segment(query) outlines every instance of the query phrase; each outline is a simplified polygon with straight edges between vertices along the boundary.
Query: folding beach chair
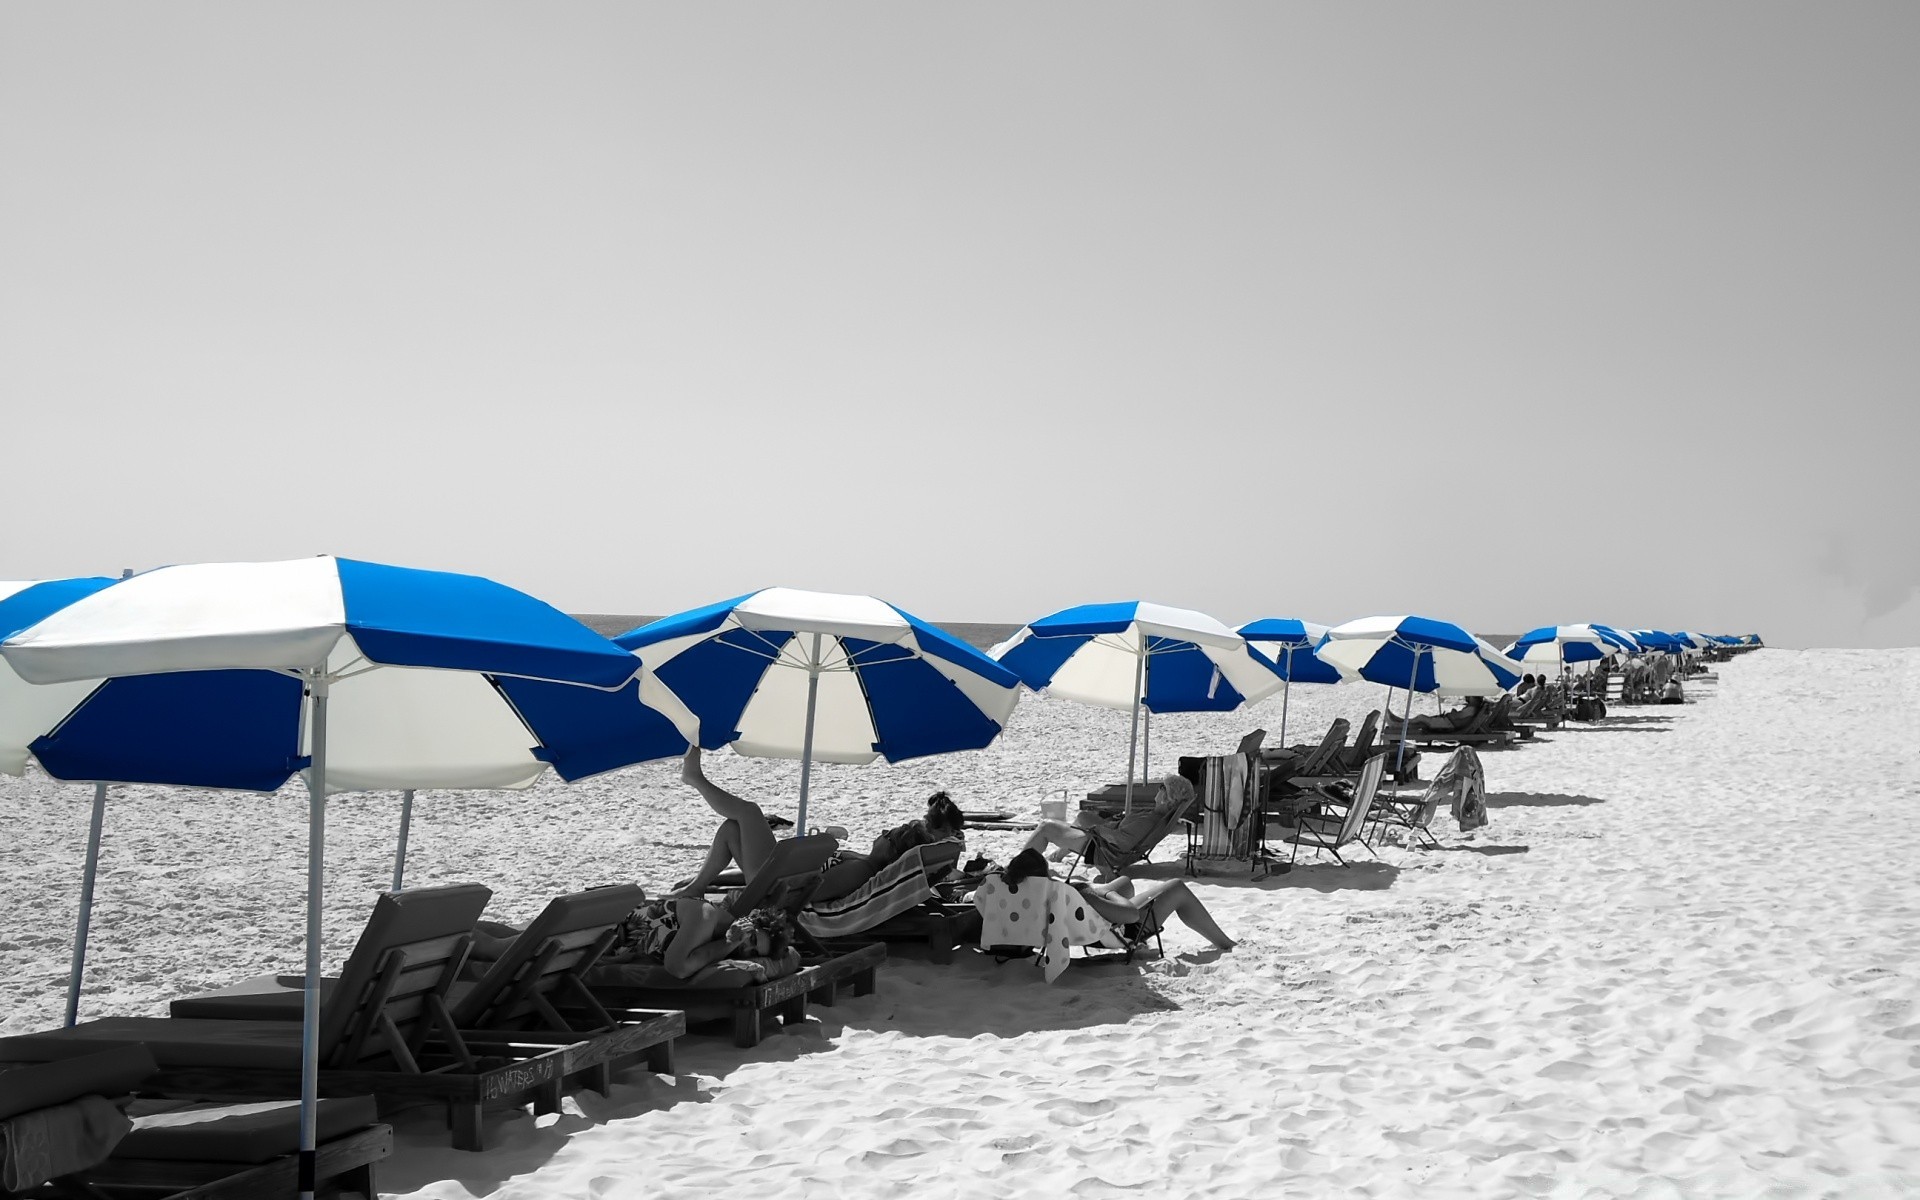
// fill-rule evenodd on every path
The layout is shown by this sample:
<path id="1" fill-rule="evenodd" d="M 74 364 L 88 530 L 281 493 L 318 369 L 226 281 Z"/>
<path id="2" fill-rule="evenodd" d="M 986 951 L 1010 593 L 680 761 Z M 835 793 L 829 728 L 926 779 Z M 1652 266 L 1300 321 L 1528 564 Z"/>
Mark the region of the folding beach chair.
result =
<path id="1" fill-rule="evenodd" d="M 1362 839 L 1377 793 L 1385 761 L 1383 755 L 1375 755 L 1367 761 L 1354 785 L 1350 800 L 1322 791 L 1326 807 L 1341 810 L 1331 815 L 1299 814 L 1295 826 L 1273 839 L 1293 846 L 1288 861 L 1290 867 L 1296 859 L 1301 845 L 1329 852 L 1342 867 L 1348 865 L 1339 852 L 1341 848 L 1358 842 L 1372 855 L 1372 848 Z M 1270 862 L 1270 856 L 1263 856 L 1263 861 Z"/>
<path id="2" fill-rule="evenodd" d="M 1121 925 L 1104 916 L 1070 881 L 1037 875 L 1010 884 L 1000 875 L 989 875 L 975 892 L 975 903 L 982 916 L 981 945 L 1004 962 L 1031 952 L 1049 983 L 1054 982 L 1070 963 L 1072 946 L 1103 948 L 1114 953 L 1081 958 L 1087 962 L 1130 962 L 1134 954 L 1150 942 L 1163 954 L 1160 925 L 1149 909 L 1138 922 Z"/>
<path id="3" fill-rule="evenodd" d="M 1463 746 L 1454 750 L 1426 788 L 1417 794 L 1377 796 L 1374 805 L 1374 821 L 1376 829 L 1401 827 L 1416 844 L 1437 848 L 1438 842 L 1431 832 L 1430 824 L 1443 806 L 1449 808 L 1459 828 L 1465 831 L 1486 824 L 1484 769 L 1473 747 Z"/>

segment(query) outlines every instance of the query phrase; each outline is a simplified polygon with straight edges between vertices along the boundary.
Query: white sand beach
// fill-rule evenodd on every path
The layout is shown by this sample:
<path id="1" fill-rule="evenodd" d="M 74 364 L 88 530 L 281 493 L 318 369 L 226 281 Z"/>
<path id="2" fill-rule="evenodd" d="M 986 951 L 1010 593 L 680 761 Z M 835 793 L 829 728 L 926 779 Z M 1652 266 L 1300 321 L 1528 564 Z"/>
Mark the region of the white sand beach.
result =
<path id="1" fill-rule="evenodd" d="M 683 1038 L 677 1078 L 627 1072 L 609 1096 L 578 1092 L 558 1116 L 492 1115 L 486 1153 L 454 1152 L 435 1112 L 400 1114 L 396 1155 L 381 1166 L 382 1195 L 423 1198 L 1028 1196 L 1893 1197 L 1920 1195 L 1920 858 L 1910 823 L 1920 808 L 1920 650 L 1764 650 L 1718 666 L 1684 706 L 1628 708 L 1485 757 L 1492 825 L 1464 838 L 1440 817 L 1441 851 L 1387 847 L 1347 869 L 1325 862 L 1254 884 L 1242 865 L 1215 865 L 1192 885 L 1239 946 L 1223 953 L 1176 925 L 1160 958 L 1072 967 L 1052 986 L 1029 964 L 964 955 L 947 967 L 897 947 L 873 995 L 814 1010 L 817 1019 L 741 1050 L 722 1035 Z M 272 797 L 116 786 L 110 800 L 83 1016 L 164 1013 L 166 999 L 301 964 L 306 798 L 297 785 Z M 660 887 L 691 871 L 715 819 L 665 762 L 521 793 L 424 793 L 416 804 L 409 882 L 481 881 L 495 890 L 490 917 L 524 922 L 555 893 L 622 879 Z M 892 766 L 815 768 L 812 821 L 848 827 L 856 844 L 917 813 L 928 791 L 947 787 L 966 808 L 1036 813 L 1042 799 L 1118 779 L 1125 773 L 1126 714 L 1029 697 L 993 748 Z M 92 790 L 34 775 L 0 781 L 0 1032 L 49 1028 L 60 1019 Z M 365 794 L 329 806 L 327 962 L 340 962 L 390 871 L 398 797 Z M 1156 773 L 1180 754 L 1225 753 L 1252 727 L 1278 730 L 1278 697 L 1238 714 L 1159 718 L 1152 729 Z M 1380 686 L 1295 689 L 1288 741 L 1316 738 L 1335 715 L 1357 720 L 1383 699 Z M 799 764 L 710 755 L 714 779 L 789 815 Z M 978 830 L 969 843 L 1004 862 L 1020 835 Z M 1178 877 L 1171 841 L 1148 875 Z"/>

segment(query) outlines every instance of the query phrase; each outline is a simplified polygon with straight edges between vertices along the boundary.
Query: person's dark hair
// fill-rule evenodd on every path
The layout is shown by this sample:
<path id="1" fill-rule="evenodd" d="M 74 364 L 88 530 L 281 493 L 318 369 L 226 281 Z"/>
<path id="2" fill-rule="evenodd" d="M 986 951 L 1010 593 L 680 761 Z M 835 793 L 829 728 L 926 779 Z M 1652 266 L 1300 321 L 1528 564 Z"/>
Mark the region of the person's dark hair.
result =
<path id="1" fill-rule="evenodd" d="M 1027 848 L 1014 857 L 1004 869 L 1002 873 L 1003 879 L 1010 887 L 1027 878 L 1048 876 L 1049 871 L 1046 859 L 1038 850 Z"/>
<path id="2" fill-rule="evenodd" d="M 927 801 L 925 820 L 929 826 L 960 831 L 964 830 L 964 815 L 945 790 L 933 794 Z"/>

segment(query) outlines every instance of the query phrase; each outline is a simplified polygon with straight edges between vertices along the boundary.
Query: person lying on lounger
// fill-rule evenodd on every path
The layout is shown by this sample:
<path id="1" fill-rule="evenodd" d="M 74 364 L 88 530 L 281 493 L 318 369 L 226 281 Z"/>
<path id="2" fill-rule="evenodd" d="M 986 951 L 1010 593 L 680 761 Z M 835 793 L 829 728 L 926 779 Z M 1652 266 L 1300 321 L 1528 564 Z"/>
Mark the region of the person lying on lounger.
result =
<path id="1" fill-rule="evenodd" d="M 1232 950 L 1236 943 L 1223 932 L 1199 898 L 1180 880 L 1158 880 L 1138 881 L 1122 876 L 1106 883 L 1077 879 L 1068 880 L 1100 915 L 1120 926 L 1151 919 L 1154 928 L 1163 928 L 1168 917 L 1175 917 L 1221 950 Z M 1002 873 L 1009 885 L 1048 872 L 1045 859 L 1035 850 L 1022 850 Z"/>
<path id="2" fill-rule="evenodd" d="M 1440 713 L 1417 716 L 1405 723 L 1408 733 L 1413 736 L 1446 734 L 1466 728 L 1479 718 L 1486 702 L 1480 696 L 1468 696 L 1461 708 Z M 1390 715 L 1385 719 L 1389 727 L 1399 727 L 1402 719 Z"/>
<path id="3" fill-rule="evenodd" d="M 876 837 L 867 855 L 852 851 L 841 851 L 823 878 L 814 897 L 820 900 L 834 899 L 851 893 L 874 876 L 916 848 L 943 842 L 964 843 L 964 815 L 946 791 L 939 791 L 928 798 L 924 815 L 886 831 Z"/>
<path id="4" fill-rule="evenodd" d="M 1077 815 L 1073 824 L 1056 820 L 1041 820 L 1024 848 L 1042 852 L 1051 845 L 1053 861 L 1060 861 L 1071 853 L 1081 853 L 1103 881 L 1117 874 L 1123 867 L 1139 860 L 1150 847 L 1146 842 L 1164 834 L 1172 823 L 1175 814 L 1193 801 L 1195 794 L 1192 783 L 1176 773 L 1165 777 L 1150 806 L 1104 820 L 1084 812 Z"/>
<path id="5" fill-rule="evenodd" d="M 692 786 L 723 820 L 716 832 L 706 858 L 696 874 L 669 893 L 669 898 L 698 897 L 731 865 L 737 864 L 742 872 L 750 877 L 765 864 L 774 851 L 776 835 L 759 805 L 734 795 L 706 778 L 701 765 L 701 748 L 696 744 L 690 746 L 683 760 L 681 775 L 683 781 Z"/>

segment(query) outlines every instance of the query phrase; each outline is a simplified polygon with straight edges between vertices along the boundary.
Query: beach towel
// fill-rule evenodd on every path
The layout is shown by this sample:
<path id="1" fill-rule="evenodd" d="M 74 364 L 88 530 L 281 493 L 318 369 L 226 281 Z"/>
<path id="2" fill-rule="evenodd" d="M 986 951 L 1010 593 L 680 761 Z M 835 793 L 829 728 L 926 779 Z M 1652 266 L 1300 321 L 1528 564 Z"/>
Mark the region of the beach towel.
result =
<path id="1" fill-rule="evenodd" d="M 917 846 L 902 855 L 852 892 L 826 901 L 817 901 L 799 913 L 797 919 L 802 929 L 817 938 L 830 939 L 860 933 L 933 899 L 936 894 L 922 856 L 928 846 Z M 953 865 L 950 856 L 941 863 L 949 871 Z"/>
<path id="2" fill-rule="evenodd" d="M 1072 945 L 1096 945 L 1117 950 L 1128 948 L 1114 923 L 1098 913 L 1073 885 L 1048 877 L 1029 877 L 1009 886 L 1000 876 L 989 876 L 975 893 L 975 904 L 982 915 L 981 946 L 1029 946 L 1039 948 L 1042 971 L 1048 983 L 1054 982 L 1070 963 L 1069 952 Z"/>
<path id="3" fill-rule="evenodd" d="M 1423 808 L 1416 823 L 1423 829 L 1435 814 L 1440 804 L 1447 803 L 1461 833 L 1487 825 L 1489 821 L 1485 799 L 1484 771 L 1479 757 L 1472 747 L 1462 746 L 1453 751 L 1429 785 L 1423 798 Z"/>
<path id="4" fill-rule="evenodd" d="M 17 1114 L 0 1122 L 0 1188 L 10 1192 L 35 1188 L 55 1178 L 91 1167 L 105 1159 L 134 1126 L 113 1102 L 101 1096 L 93 1095 Z"/>

